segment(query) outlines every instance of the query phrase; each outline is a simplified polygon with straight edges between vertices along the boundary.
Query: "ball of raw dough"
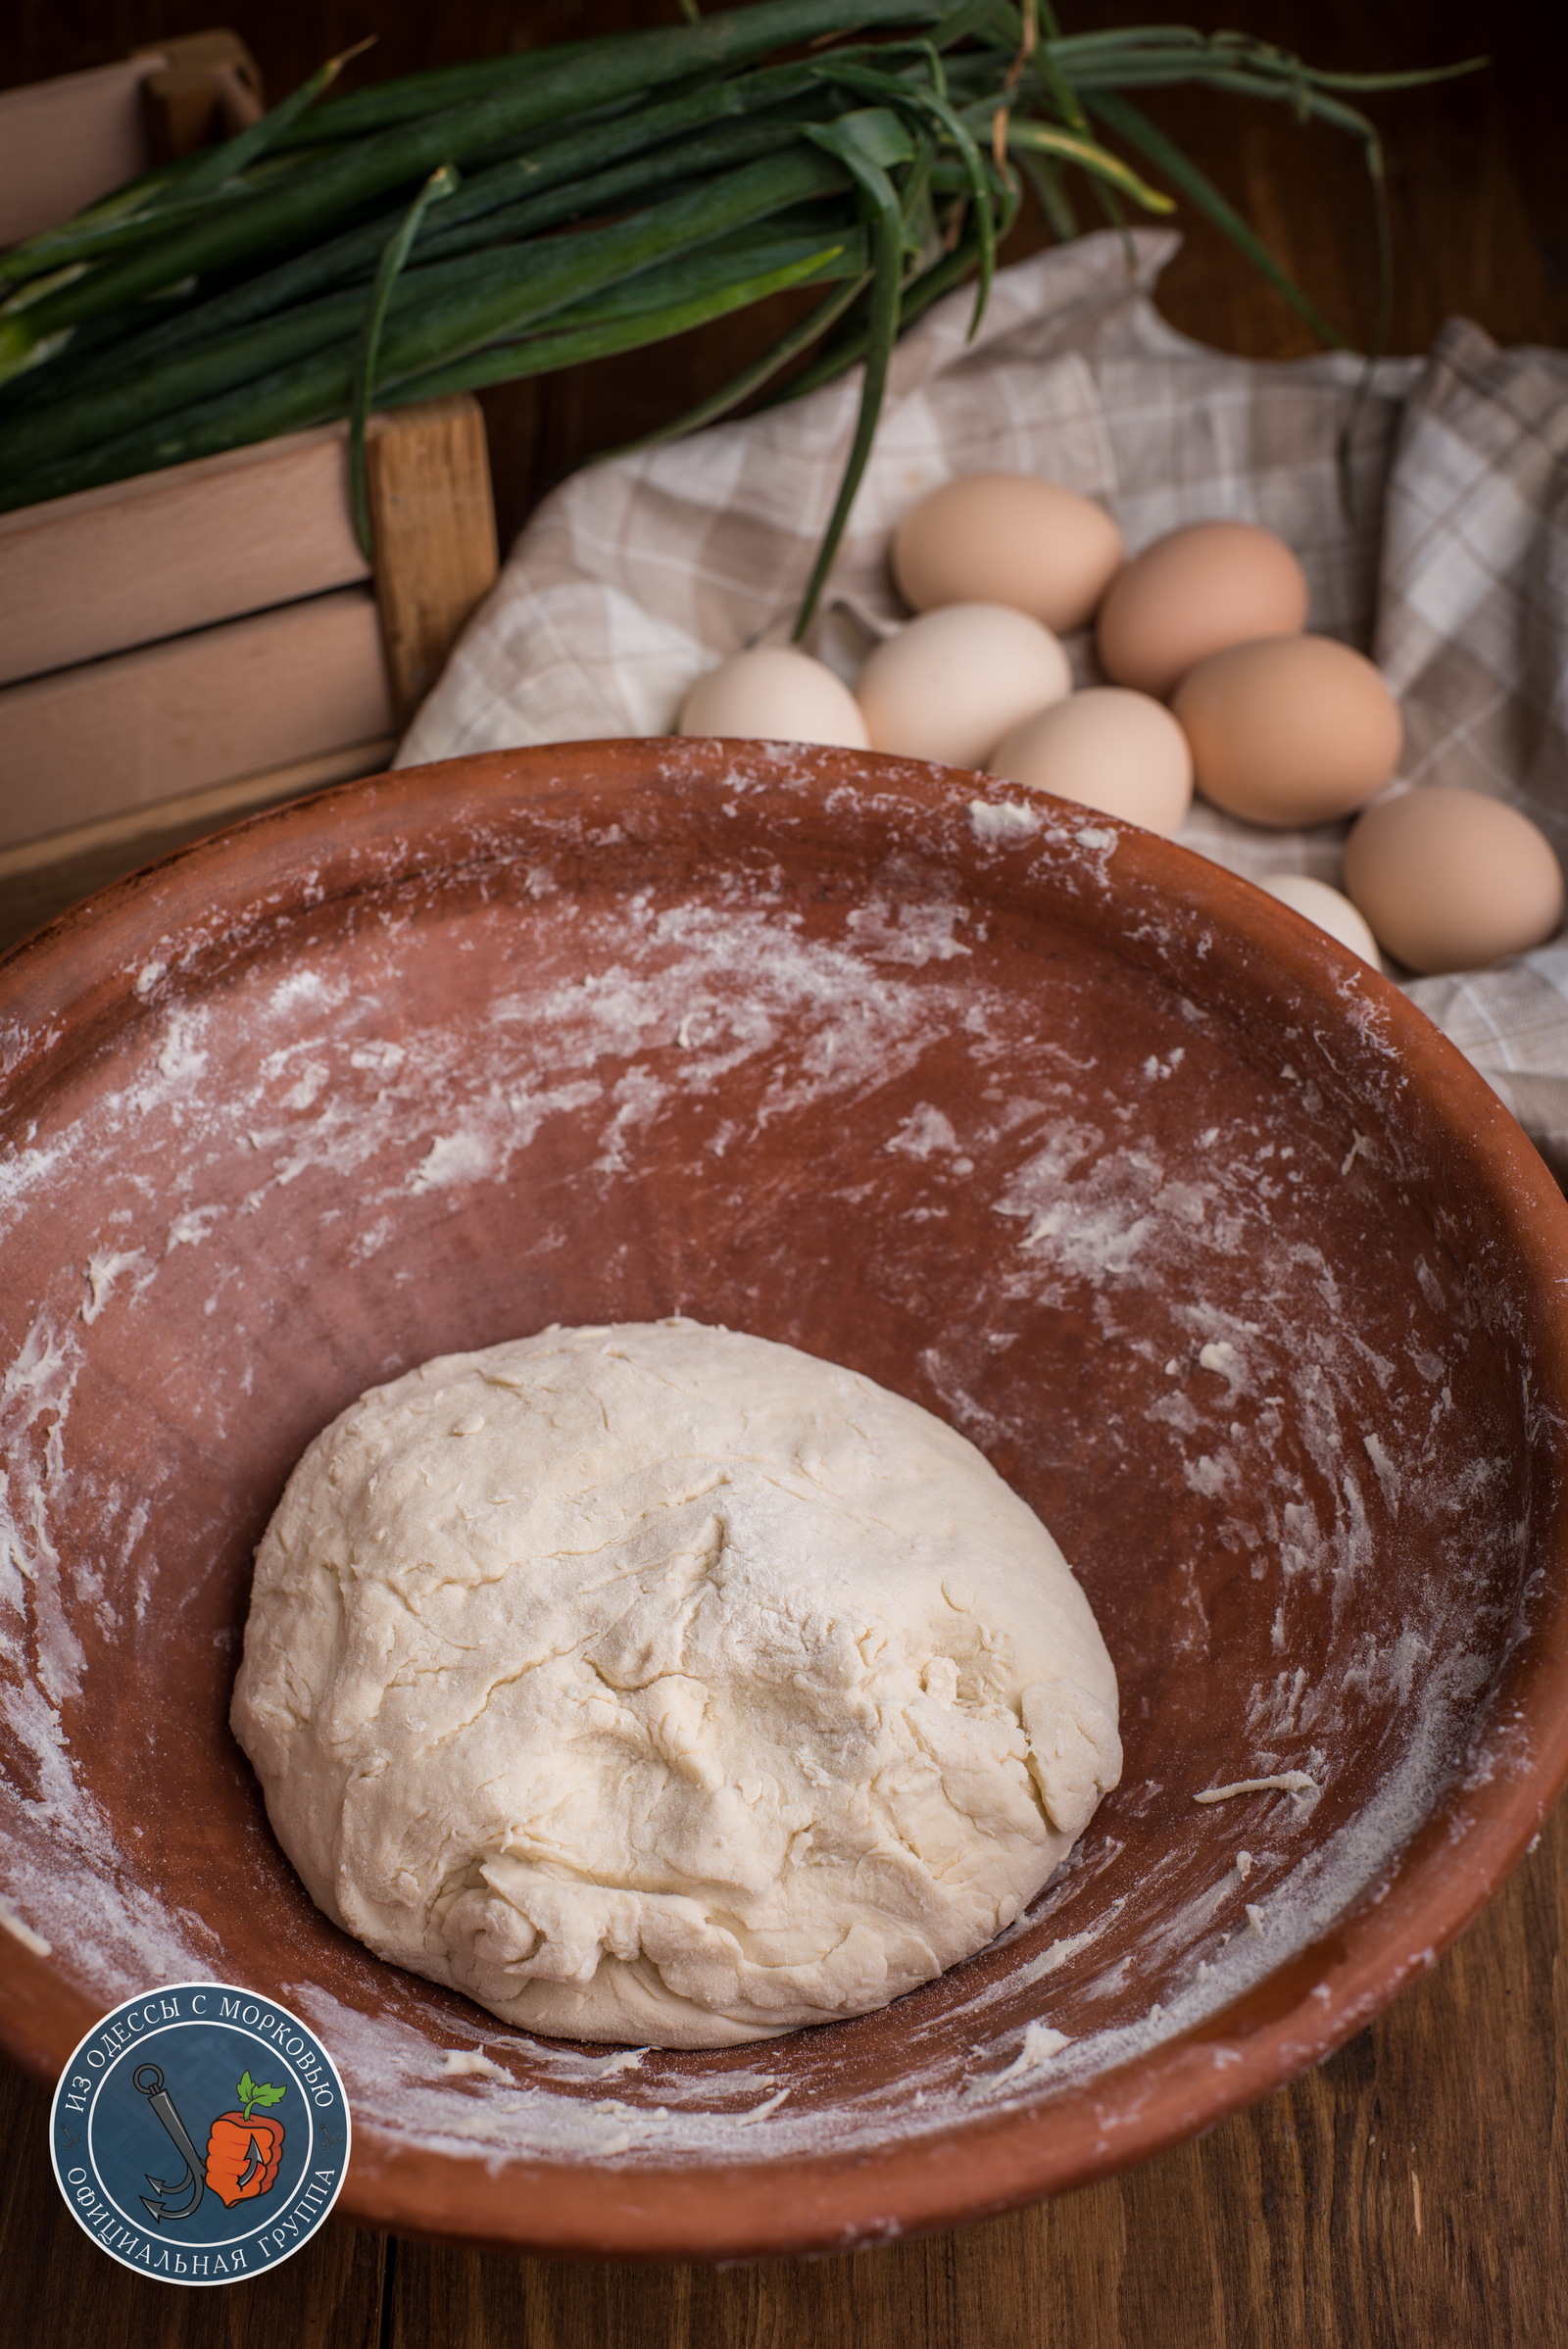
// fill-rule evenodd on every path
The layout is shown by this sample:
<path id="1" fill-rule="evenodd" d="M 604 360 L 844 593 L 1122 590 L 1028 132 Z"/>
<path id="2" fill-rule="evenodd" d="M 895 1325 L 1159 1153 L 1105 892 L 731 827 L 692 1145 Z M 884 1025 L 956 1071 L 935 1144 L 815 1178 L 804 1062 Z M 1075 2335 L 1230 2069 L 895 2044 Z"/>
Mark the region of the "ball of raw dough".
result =
<path id="1" fill-rule="evenodd" d="M 1368 808 L 1351 829 L 1344 850 L 1347 890 L 1389 954 L 1414 971 L 1427 974 L 1479 968 L 1545 943 L 1564 918 L 1564 883 L 1557 857 L 1546 836 L 1519 810 L 1487 795 L 1433 787 L 1409 790 Z"/>
<path id="2" fill-rule="evenodd" d="M 1064 696 L 1070 690 L 1070 667 L 1056 637 L 1026 614 L 996 603 L 946 604 L 920 616 L 872 651 L 856 688 L 876 751 L 973 767 L 1022 719 Z"/>
<path id="3" fill-rule="evenodd" d="M 679 1320 L 564 1330 L 433 1362 L 361 1397 L 308 1448 L 261 1543 L 231 1720 L 260 1776 L 276 1835 L 319 1906 L 385 1958 L 466 1992 L 511 2023 L 567 2036 L 678 2046 L 725 2045 L 875 2008 L 983 1946 L 1042 1886 L 1119 1774 L 1115 1677 L 1087 1601 L 1048 1532 L 964 1438 L 866 1378 L 771 1343 Z"/>
<path id="4" fill-rule="evenodd" d="M 1119 527 L 1102 506 L 1054 483 L 1034 476 L 989 471 L 956 477 L 921 499 L 901 521 L 892 544 L 891 564 L 900 593 L 915 612 L 965 601 L 1000 604 L 1019 609 L 1058 633 L 1087 624 L 1122 562 L 1123 544 Z"/>
<path id="5" fill-rule="evenodd" d="M 1291 549 L 1273 533 L 1246 522 L 1212 520 L 1188 525 L 1166 534 L 1141 551 L 1116 577 L 1105 597 L 1098 620 L 1097 643 L 1102 664 L 1112 681 L 1160 697 L 1167 696 L 1191 666 L 1227 647 L 1261 637 L 1290 634 L 1305 627 L 1309 594 L 1304 572 Z"/>
<path id="6" fill-rule="evenodd" d="M 1168 710 L 1152 697 L 1121 688 L 1092 688 L 1072 694 L 1023 722 L 1000 744 L 987 762 L 992 773 L 1077 802 L 1171 838 L 1177 832 L 1191 806 L 1193 766 L 1187 738 Z"/>
<path id="7" fill-rule="evenodd" d="M 682 703 L 675 731 L 683 736 L 756 738 L 865 749 L 870 747 L 865 721 L 855 696 L 825 664 L 790 647 L 756 647 L 730 657 L 696 681 Z"/>

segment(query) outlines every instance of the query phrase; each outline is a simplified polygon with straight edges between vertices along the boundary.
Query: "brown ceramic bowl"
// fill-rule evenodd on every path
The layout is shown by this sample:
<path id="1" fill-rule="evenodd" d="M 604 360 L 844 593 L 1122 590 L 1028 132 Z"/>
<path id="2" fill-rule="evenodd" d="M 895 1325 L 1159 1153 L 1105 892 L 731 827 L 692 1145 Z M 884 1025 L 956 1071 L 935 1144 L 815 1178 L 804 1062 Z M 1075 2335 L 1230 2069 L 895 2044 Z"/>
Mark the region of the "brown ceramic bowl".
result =
<path id="1" fill-rule="evenodd" d="M 1396 992 L 1279 904 L 1156 837 L 968 775 L 847 754 L 696 742 L 616 742 L 487 757 L 353 785 L 257 819 L 115 887 L 22 949 L 0 969 L 0 1306 L 10 1562 L 4 1567 L 2 2033 L 44 2078 L 109 2004 L 158 1981 L 210 1974 L 288 2000 L 337 2050 L 357 2114 L 347 2210 L 375 2224 L 550 2250 L 728 2257 L 842 2245 L 959 2220 L 1067 2187 L 1200 2129 L 1326 2053 L 1434 1959 L 1525 1848 L 1568 1767 L 1562 1431 L 1568 1420 L 1568 1212 L 1525 1139 L 1476 1074 Z M 522 2034 L 368 1954 L 316 1913 L 278 1851 L 225 1718 L 254 1545 L 299 1450 L 359 1391 L 431 1355 L 564 1323 L 680 1312 L 778 1338 L 870 1373 L 966 1431 L 1055 1531 L 1086 1584 L 1121 1675 L 1127 1772 L 1065 1873 L 998 1944 L 886 2011 L 747 2050 L 625 2058 Z M 1296 1772 L 1313 1786 L 1196 1802 L 1216 1786 Z M 1067 2041 L 1031 2069 L 1031 2020 Z"/>

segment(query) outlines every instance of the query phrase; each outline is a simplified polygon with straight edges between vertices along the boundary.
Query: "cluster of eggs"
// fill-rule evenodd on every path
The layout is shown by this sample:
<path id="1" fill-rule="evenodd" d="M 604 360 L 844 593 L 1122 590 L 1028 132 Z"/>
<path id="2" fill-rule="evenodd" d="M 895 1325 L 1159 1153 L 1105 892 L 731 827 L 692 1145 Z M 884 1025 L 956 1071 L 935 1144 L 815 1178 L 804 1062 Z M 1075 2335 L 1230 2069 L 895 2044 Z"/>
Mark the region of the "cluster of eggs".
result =
<path id="1" fill-rule="evenodd" d="M 1260 826 L 1298 827 L 1361 813 L 1345 848 L 1346 894 L 1301 876 L 1282 876 L 1264 886 L 1375 964 L 1379 946 L 1415 971 L 1477 967 L 1543 942 L 1561 921 L 1564 883 L 1552 848 L 1534 825 L 1503 803 L 1469 792 L 1419 790 L 1379 798 L 1395 773 L 1403 741 L 1398 708 L 1372 661 L 1336 640 L 1307 633 L 1308 583 L 1295 553 L 1274 534 L 1249 523 L 1214 519 L 1172 530 L 1127 562 L 1117 523 L 1099 504 L 1041 478 L 993 472 L 956 477 L 918 502 L 901 522 L 890 549 L 894 580 L 915 617 L 872 651 L 853 692 L 826 665 L 792 648 L 760 647 L 734 656 L 695 683 L 680 709 L 678 732 L 836 744 L 978 768 L 1174 836 L 1198 792 L 1226 812 Z M 1105 684 L 1074 691 L 1060 636 L 1091 624 Z"/>

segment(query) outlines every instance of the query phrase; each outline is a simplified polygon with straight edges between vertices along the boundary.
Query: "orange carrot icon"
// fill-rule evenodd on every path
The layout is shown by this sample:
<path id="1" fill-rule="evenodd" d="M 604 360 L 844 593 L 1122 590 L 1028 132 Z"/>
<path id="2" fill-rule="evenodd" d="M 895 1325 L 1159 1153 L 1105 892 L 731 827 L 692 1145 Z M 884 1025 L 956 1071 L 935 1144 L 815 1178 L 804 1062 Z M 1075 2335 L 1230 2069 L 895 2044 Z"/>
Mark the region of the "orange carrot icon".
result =
<path id="1" fill-rule="evenodd" d="M 285 2133 L 282 2123 L 265 2114 L 254 2118 L 254 2107 L 275 2105 L 285 2094 L 285 2086 L 254 2083 L 247 2070 L 236 2088 L 240 2109 L 221 2114 L 213 2123 L 207 2143 L 205 2180 L 227 2207 L 269 2191 L 276 2177 Z"/>

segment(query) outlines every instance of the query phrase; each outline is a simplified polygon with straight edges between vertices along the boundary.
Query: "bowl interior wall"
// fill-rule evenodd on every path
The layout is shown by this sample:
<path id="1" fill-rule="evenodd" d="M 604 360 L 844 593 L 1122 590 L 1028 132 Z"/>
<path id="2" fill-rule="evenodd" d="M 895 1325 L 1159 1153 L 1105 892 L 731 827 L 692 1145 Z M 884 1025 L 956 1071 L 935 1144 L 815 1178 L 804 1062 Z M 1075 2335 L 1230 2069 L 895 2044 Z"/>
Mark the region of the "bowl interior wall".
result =
<path id="1" fill-rule="evenodd" d="M 203 1971 L 288 1997 L 338 2034 L 358 2110 L 392 2130 L 418 2052 L 471 2045 L 587 2113 L 602 2078 L 372 1958 L 317 1914 L 270 1837 L 256 1786 L 225 1726 L 253 1546 L 303 1445 L 359 1392 L 422 1360 L 562 1323 L 693 1316 L 772 1337 L 864 1371 L 962 1429 L 1052 1527 L 1086 1585 L 1120 1674 L 1127 1771 L 1068 1870 L 1002 1942 L 886 2012 L 770 2045 L 764 2076 L 790 2087 L 780 2149 L 878 2142 L 919 2080 L 932 2119 L 960 2117 L 1016 2057 L 1023 2024 L 1046 2019 L 1072 2042 L 1064 2081 L 1197 2020 L 1324 1931 L 1419 1825 L 1482 1724 L 1550 1510 L 1526 1400 L 1533 1303 L 1427 1107 L 1392 1069 L 1373 1018 L 1333 1025 L 1287 972 L 1157 891 L 1116 828 L 1043 833 L 1025 858 L 981 853 L 951 791 L 829 820 L 806 782 L 774 807 L 697 762 L 697 781 L 570 787 L 425 815 L 416 854 L 390 815 L 365 815 L 350 873 L 291 866 L 264 825 L 208 855 L 246 908 L 221 924 L 165 884 L 169 937 L 16 1092 L 1 1323 L 14 1555 L 5 1733 L 19 1910 L 46 1934 L 85 2016 L 150 1980 Z M 649 2057 L 613 2088 L 624 2107 L 723 2108 L 759 2078 L 757 2052 Z M 1196 1804 L 1204 1787 L 1297 1769 L 1320 1789 Z M 485 2140 L 482 2080 L 430 2088 Z"/>

